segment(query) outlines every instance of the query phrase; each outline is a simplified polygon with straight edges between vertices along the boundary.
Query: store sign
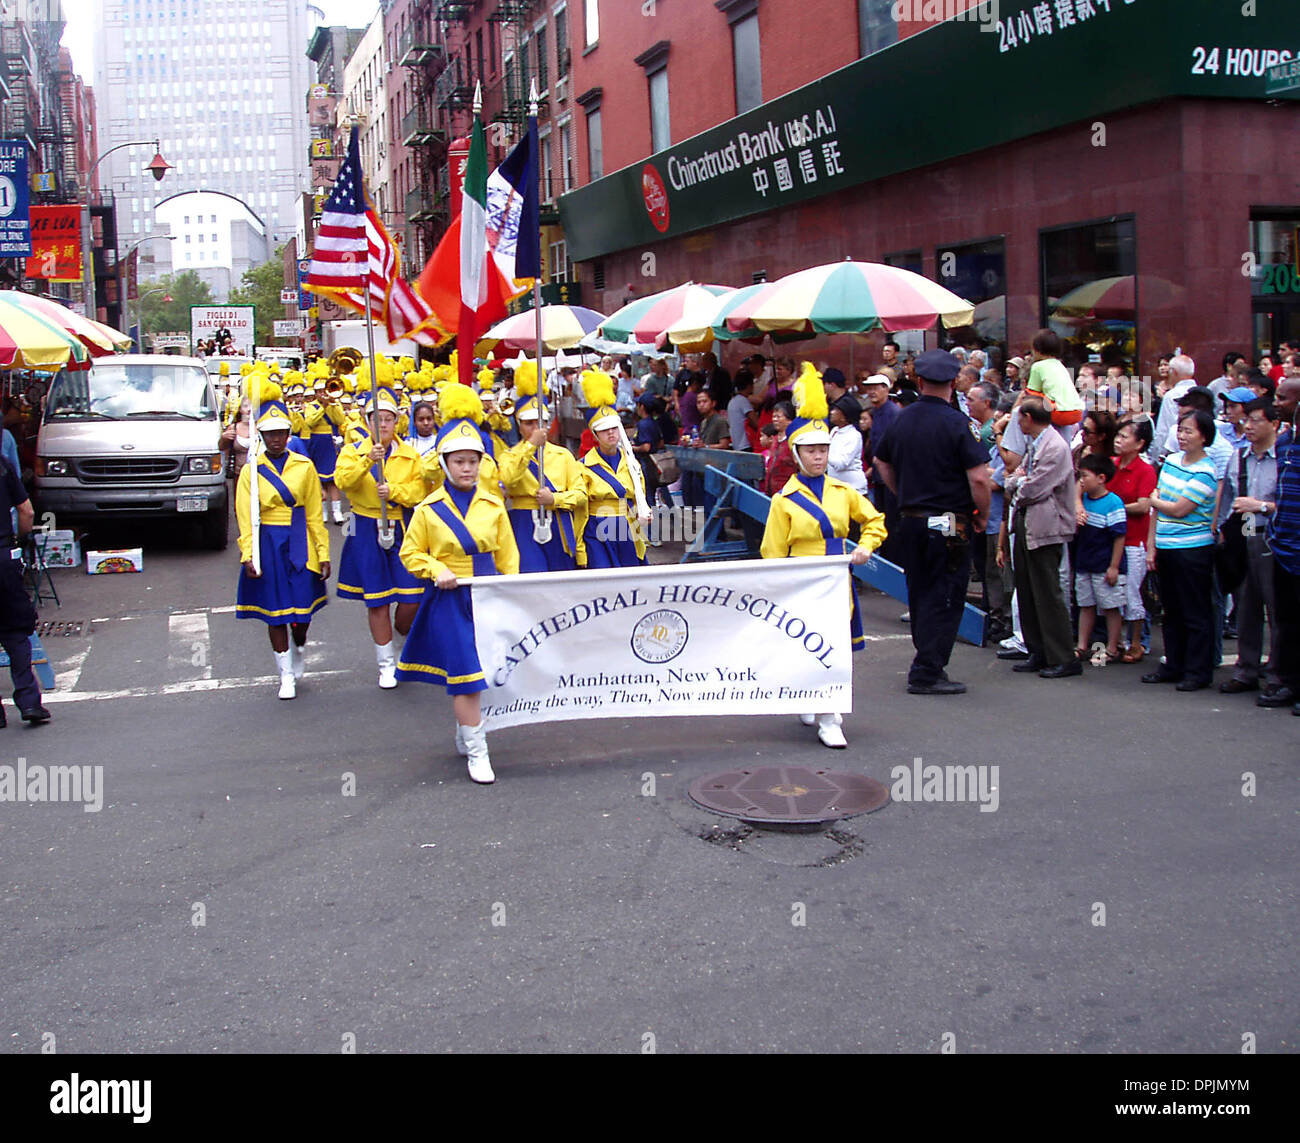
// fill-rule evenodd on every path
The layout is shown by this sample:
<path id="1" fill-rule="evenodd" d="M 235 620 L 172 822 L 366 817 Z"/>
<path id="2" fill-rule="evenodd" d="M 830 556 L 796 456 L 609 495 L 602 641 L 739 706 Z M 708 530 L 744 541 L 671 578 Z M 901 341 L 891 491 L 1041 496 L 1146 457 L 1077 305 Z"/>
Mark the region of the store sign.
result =
<path id="1" fill-rule="evenodd" d="M 33 172 L 31 179 L 31 190 L 36 193 L 46 193 L 55 191 L 56 174 L 52 171 Z"/>
<path id="2" fill-rule="evenodd" d="M 33 252 L 31 229 L 27 143 L 22 140 L 0 139 L 0 257 L 30 256 Z"/>
<path id="3" fill-rule="evenodd" d="M 283 288 L 280 292 L 280 303 L 287 305 L 297 305 L 299 298 L 299 291 L 293 288 Z"/>
<path id="4" fill-rule="evenodd" d="M 273 321 L 273 335 L 277 338 L 297 338 L 302 331 L 302 325 L 298 318 Z"/>
<path id="5" fill-rule="evenodd" d="M 311 148 L 311 155 L 312 159 L 327 159 L 333 157 L 333 140 L 329 138 L 312 139 Z"/>
<path id="6" fill-rule="evenodd" d="M 559 206 L 572 260 L 579 261 L 688 234 L 1063 127 L 1085 131 L 1099 116 L 1168 98 L 1300 99 L 1300 85 L 1273 92 L 1266 75 L 1281 84 L 1300 51 L 1293 5 L 1259 5 L 1256 15 L 1243 20 L 1237 5 L 1213 0 L 1004 0 L 989 6 L 992 35 L 977 21 L 951 19 L 560 198 Z M 1049 98 L 1035 91 L 1033 77 L 1087 75 L 1096 60 L 1105 60 L 1106 82 L 1053 82 Z"/>
<path id="7" fill-rule="evenodd" d="M 72 282 L 81 281 L 83 276 L 83 259 L 81 225 L 81 208 L 76 205 L 34 206 L 30 208 L 32 244 L 32 253 L 26 264 L 26 276 L 30 279 Z"/>
<path id="8" fill-rule="evenodd" d="M 255 306 L 234 306 L 222 307 L 192 306 L 191 311 L 191 341 L 195 343 L 201 340 L 215 339 L 228 333 L 234 343 L 234 354 L 252 357 L 255 340 Z"/>

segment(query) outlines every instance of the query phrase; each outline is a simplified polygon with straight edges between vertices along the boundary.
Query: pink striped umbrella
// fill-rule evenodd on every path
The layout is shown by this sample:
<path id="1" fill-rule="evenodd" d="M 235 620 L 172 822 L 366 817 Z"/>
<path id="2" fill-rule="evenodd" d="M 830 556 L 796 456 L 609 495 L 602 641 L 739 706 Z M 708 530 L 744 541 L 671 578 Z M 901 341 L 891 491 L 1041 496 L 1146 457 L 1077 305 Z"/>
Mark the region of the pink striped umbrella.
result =
<path id="1" fill-rule="evenodd" d="M 748 328 L 770 331 L 801 331 L 811 334 L 862 333 L 878 328 L 890 332 L 931 328 L 941 319 L 947 328 L 972 324 L 974 312 L 973 304 L 922 276 L 895 266 L 847 260 L 802 270 L 772 282 L 727 314 L 715 332 L 730 337 Z"/>
<path id="2" fill-rule="evenodd" d="M 731 292 L 732 287 L 688 283 L 642 298 L 635 299 L 605 319 L 600 328 L 600 335 L 612 341 L 658 343 L 670 326 L 693 314 L 714 311 L 717 297 Z"/>

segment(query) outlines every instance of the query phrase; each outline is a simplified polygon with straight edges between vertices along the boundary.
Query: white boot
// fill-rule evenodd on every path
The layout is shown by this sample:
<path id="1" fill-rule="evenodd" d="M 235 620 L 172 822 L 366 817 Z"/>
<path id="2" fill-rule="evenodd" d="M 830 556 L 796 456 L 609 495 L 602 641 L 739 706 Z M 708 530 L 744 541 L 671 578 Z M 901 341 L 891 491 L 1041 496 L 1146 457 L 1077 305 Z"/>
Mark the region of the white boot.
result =
<path id="1" fill-rule="evenodd" d="M 457 752 L 462 756 L 468 756 L 469 750 L 465 735 L 465 727 L 457 723 L 455 741 Z"/>
<path id="2" fill-rule="evenodd" d="M 296 696 L 296 686 L 293 668 L 291 651 L 273 653 L 280 676 L 280 687 L 278 697 L 283 700 L 292 699 Z"/>
<path id="3" fill-rule="evenodd" d="M 833 748 L 843 748 L 847 746 L 847 742 L 841 728 L 842 720 L 840 714 L 822 714 L 817 716 L 818 736 L 823 745 Z"/>
<path id="4" fill-rule="evenodd" d="M 341 507 L 341 501 L 332 501 L 333 507 L 333 522 L 340 525 L 344 523 L 344 518 Z"/>
<path id="5" fill-rule="evenodd" d="M 305 647 L 293 643 L 291 647 L 290 653 L 292 657 L 292 672 L 295 679 L 301 679 L 305 673 Z"/>
<path id="6" fill-rule="evenodd" d="M 376 645 L 375 649 L 379 673 L 378 686 L 383 689 L 392 689 L 397 686 L 396 671 L 396 658 L 391 641 L 383 645 Z"/>
<path id="7" fill-rule="evenodd" d="M 810 727 L 817 724 L 817 714 L 802 714 L 799 716 L 802 725 Z"/>
<path id="8" fill-rule="evenodd" d="M 461 726 L 460 730 L 468 750 L 468 767 L 469 775 L 474 782 L 482 784 L 492 784 L 496 779 L 491 767 L 487 744 L 487 730 L 485 721 L 477 726 Z"/>

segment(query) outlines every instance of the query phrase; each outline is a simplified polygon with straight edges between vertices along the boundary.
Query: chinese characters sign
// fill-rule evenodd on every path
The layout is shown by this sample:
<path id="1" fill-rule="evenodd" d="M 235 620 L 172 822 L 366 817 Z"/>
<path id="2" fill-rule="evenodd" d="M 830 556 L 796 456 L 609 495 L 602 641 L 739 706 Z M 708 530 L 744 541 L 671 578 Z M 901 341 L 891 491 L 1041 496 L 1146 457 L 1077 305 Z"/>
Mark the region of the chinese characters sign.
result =
<path id="1" fill-rule="evenodd" d="M 26 276 L 31 279 L 42 279 L 54 281 L 80 281 L 83 277 L 83 258 L 80 220 L 81 208 L 76 205 L 36 206 L 31 208 L 32 252 L 26 263 Z"/>

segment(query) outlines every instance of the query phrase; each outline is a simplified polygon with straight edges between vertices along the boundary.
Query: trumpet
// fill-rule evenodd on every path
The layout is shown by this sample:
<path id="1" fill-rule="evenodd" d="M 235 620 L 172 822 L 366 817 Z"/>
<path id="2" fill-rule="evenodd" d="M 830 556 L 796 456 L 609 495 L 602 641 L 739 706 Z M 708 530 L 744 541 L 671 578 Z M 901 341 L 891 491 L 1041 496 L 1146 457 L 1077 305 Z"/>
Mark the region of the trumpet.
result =
<path id="1" fill-rule="evenodd" d="M 509 417 L 513 416 L 516 406 L 516 402 L 508 396 L 498 401 L 494 400 L 494 404 L 497 412 L 504 416 Z"/>

